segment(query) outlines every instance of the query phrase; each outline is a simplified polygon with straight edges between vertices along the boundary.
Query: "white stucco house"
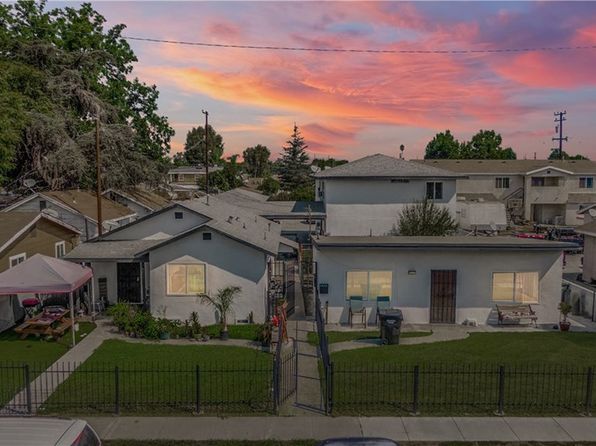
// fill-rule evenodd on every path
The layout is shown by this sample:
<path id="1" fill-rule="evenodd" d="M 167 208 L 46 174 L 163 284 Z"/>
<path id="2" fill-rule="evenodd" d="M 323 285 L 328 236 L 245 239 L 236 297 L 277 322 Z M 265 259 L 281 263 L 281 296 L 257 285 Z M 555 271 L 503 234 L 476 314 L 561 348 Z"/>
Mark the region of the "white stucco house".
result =
<path id="1" fill-rule="evenodd" d="M 270 286 L 269 264 L 281 255 L 294 253 L 297 244 L 281 236 L 281 226 L 255 214 L 212 197 L 203 198 L 174 203 L 138 220 L 79 246 L 65 257 L 72 261 L 89 263 L 94 271 L 95 288 L 100 299 L 112 303 L 123 301 L 144 305 L 154 314 L 181 320 L 187 319 L 192 311 L 197 311 L 203 324 L 217 323 L 217 316 L 212 308 L 202 305 L 198 296 L 203 293 L 212 294 L 227 286 L 240 286 L 242 291 L 229 318 L 230 322 L 245 321 L 252 317 L 255 322 L 263 322 L 267 316 Z"/>
<path id="2" fill-rule="evenodd" d="M 561 298 L 562 264 L 562 251 L 570 244 L 551 241 L 505 237 L 471 237 L 321 236 L 313 240 L 318 289 L 321 301 L 328 306 L 328 323 L 344 323 L 348 322 L 349 297 L 360 296 L 365 300 L 368 322 L 375 323 L 377 297 L 390 297 L 390 306 L 401 309 L 407 323 L 463 323 L 467 320 L 480 324 L 496 323 L 495 307 L 499 304 L 530 304 L 537 315 L 539 324 L 554 324 L 559 321 L 558 303 Z"/>
<path id="3" fill-rule="evenodd" d="M 464 175 L 432 166 L 412 162 L 381 154 L 375 154 L 332 168 L 323 170 L 314 174 L 316 183 L 315 195 L 316 199 L 323 202 L 326 215 L 326 224 L 324 233 L 332 236 L 387 235 L 397 224 L 399 215 L 404 206 L 421 201 L 426 197 L 438 204 L 447 207 L 455 219 L 457 210 L 456 195 L 456 180 Z"/>

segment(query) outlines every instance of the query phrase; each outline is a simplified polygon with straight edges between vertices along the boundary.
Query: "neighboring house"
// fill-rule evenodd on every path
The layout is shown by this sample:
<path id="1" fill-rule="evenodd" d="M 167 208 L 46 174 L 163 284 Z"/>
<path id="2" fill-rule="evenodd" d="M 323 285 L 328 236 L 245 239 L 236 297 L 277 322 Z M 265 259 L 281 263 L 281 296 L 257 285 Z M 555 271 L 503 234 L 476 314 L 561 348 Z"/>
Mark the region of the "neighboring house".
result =
<path id="1" fill-rule="evenodd" d="M 591 221 L 577 228 L 576 232 L 584 236 L 583 255 L 583 263 L 582 278 L 585 282 L 592 283 L 596 283 L 596 220 L 591 220 Z"/>
<path id="2" fill-rule="evenodd" d="M 506 229 L 508 225 L 506 210 L 504 203 L 496 198 L 493 194 L 483 193 L 457 193 L 457 218 L 460 228 L 468 230 L 488 230 L 493 231 Z"/>
<path id="3" fill-rule="evenodd" d="M 174 192 L 195 191 L 199 190 L 199 182 L 203 180 L 206 174 L 206 171 L 204 167 L 183 166 L 171 169 L 168 172 L 168 183 Z M 221 170 L 221 167 L 217 166 L 209 166 L 209 173 Z"/>
<path id="4" fill-rule="evenodd" d="M 127 207 L 139 217 L 152 213 L 170 204 L 170 200 L 158 193 L 152 192 L 141 187 L 133 188 L 132 189 L 124 190 L 109 189 L 101 195 L 111 200 L 123 205 Z"/>
<path id="5" fill-rule="evenodd" d="M 98 232 L 97 227 L 97 202 L 95 193 L 79 190 L 67 190 L 65 191 L 51 191 L 35 193 L 20 200 L 3 209 L 2 212 L 37 212 L 44 211 L 56 219 L 76 228 L 81 234 L 81 240 L 87 240 L 96 236 Z M 101 197 L 103 231 L 108 231 L 135 220 L 137 215 L 127 207 L 106 198 Z"/>
<path id="6" fill-rule="evenodd" d="M 315 238 L 313 242 L 320 301 L 328 303 L 328 322 L 333 323 L 348 322 L 349 296 L 363 296 L 366 305 L 368 322 L 375 321 L 377 297 L 388 296 L 392 307 L 401 308 L 407 323 L 462 323 L 467 320 L 481 324 L 496 323 L 495 305 L 500 304 L 530 304 L 537 315 L 539 323 L 555 324 L 559 319 L 558 304 L 561 298 L 562 268 L 562 251 L 570 244 L 551 241 L 505 237 L 407 237 L 379 236 L 367 237 L 332 236 Z"/>
<path id="7" fill-rule="evenodd" d="M 466 176 L 457 180 L 457 194 L 480 193 L 493 195 L 506 206 L 510 218 L 514 220 L 526 220 L 541 224 L 578 225 L 584 223 L 578 216 L 578 211 L 596 203 L 596 192 L 594 182 L 596 175 L 596 162 L 585 160 L 430 160 L 413 160 L 415 162 L 425 166 L 444 169 Z"/>
<path id="8" fill-rule="evenodd" d="M 348 235 L 387 235 L 397 224 L 399 215 L 404 206 L 418 202 L 428 198 L 441 205 L 447 207 L 455 219 L 457 210 L 456 199 L 456 181 L 464 175 L 432 166 L 408 161 L 381 154 L 375 154 L 332 168 L 314 173 L 316 182 L 315 189 L 316 199 L 324 204 L 324 210 L 326 214 L 326 224 L 325 233 L 333 236 Z"/>
<path id="9" fill-rule="evenodd" d="M 324 233 L 325 221 L 325 215 L 323 203 L 319 201 L 312 202 L 306 201 L 268 201 L 269 196 L 242 188 L 237 188 L 232 190 L 218 194 L 217 198 L 228 203 L 259 215 L 267 219 L 281 224 L 281 235 L 297 242 L 305 243 L 309 242 L 309 231 L 314 234 Z"/>
<path id="10" fill-rule="evenodd" d="M 95 288 L 99 298 L 110 303 L 124 301 L 147 305 L 153 314 L 181 320 L 187 319 L 192 311 L 197 311 L 203 324 L 217 323 L 217 316 L 212 308 L 202 304 L 198 295 L 202 293 L 215 294 L 219 289 L 233 285 L 241 287 L 242 291 L 235 304 L 230 321 L 248 320 L 251 316 L 255 322 L 263 322 L 268 314 L 270 291 L 269 264 L 281 255 L 294 252 L 298 245 L 282 237 L 280 225 L 213 197 L 175 203 L 109 233 L 81 245 L 67 256 L 68 260 L 90 263 L 94 271 Z"/>
<path id="11" fill-rule="evenodd" d="M 36 254 L 40 254 L 60 258 L 71 251 L 79 242 L 80 231 L 73 227 L 43 212 L 13 212 L 9 213 L 0 213 L 0 273 L 22 262 Z"/>

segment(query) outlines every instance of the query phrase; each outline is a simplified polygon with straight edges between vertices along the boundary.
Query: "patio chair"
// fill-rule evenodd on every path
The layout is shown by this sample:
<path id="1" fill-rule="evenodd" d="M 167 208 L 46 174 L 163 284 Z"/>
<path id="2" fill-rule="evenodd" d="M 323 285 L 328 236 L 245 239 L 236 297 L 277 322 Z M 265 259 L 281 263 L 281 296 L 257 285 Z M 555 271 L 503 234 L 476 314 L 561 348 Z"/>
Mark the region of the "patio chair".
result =
<path id="1" fill-rule="evenodd" d="M 363 297 L 361 296 L 349 296 L 349 323 L 351 328 L 353 325 L 353 319 L 354 315 L 362 317 L 362 322 L 366 328 L 367 324 L 366 321 L 366 307 L 364 306 Z"/>
<path id="2" fill-rule="evenodd" d="M 379 313 L 381 310 L 385 310 L 390 308 L 390 296 L 377 296 L 376 316 L 375 320 L 375 324 L 378 324 L 379 318 Z"/>

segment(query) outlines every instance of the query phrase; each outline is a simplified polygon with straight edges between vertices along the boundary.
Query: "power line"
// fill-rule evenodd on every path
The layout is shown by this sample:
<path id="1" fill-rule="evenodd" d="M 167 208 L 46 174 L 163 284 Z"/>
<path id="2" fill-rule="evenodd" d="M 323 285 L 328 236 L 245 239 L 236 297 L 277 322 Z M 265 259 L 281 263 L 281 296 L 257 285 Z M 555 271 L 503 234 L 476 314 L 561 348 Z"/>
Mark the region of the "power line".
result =
<path id="1" fill-rule="evenodd" d="M 189 46 L 259 50 L 294 51 L 297 52 L 323 52 L 346 53 L 398 54 L 466 54 L 499 53 L 515 53 L 534 52 L 538 51 L 545 52 L 586 50 L 592 50 L 596 49 L 596 45 L 543 47 L 503 48 L 465 49 L 447 49 L 443 50 L 433 49 L 428 50 L 414 49 L 373 49 L 333 48 L 278 46 L 260 45 L 222 44 L 214 43 L 183 41 L 131 36 L 123 36 L 125 40 L 139 41 L 153 43 L 162 43 Z"/>

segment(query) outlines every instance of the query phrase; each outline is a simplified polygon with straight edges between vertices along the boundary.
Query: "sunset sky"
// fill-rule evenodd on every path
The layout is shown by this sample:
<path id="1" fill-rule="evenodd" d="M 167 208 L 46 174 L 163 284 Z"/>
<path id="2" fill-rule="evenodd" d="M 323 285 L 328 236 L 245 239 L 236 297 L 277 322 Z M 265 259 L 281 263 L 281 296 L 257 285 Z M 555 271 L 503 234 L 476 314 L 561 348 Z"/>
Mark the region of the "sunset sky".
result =
<path id="1" fill-rule="evenodd" d="M 588 50 L 487 54 L 359 54 L 208 48 L 130 41 L 139 60 L 133 73 L 146 83 L 155 83 L 160 91 L 160 112 L 168 116 L 176 132 L 171 151 L 181 151 L 188 129 L 203 122 L 202 108 L 209 110 L 211 123 L 223 135 L 227 156 L 259 143 L 268 145 L 276 158 L 295 121 L 302 130 L 313 156 L 352 158 L 374 153 L 397 154 L 399 144 L 406 144 L 406 158 L 423 157 L 424 147 L 436 132 L 449 129 L 460 139 L 468 138 L 479 129 L 495 129 L 503 135 L 504 145 L 513 147 L 519 158 L 548 157 L 554 134 L 553 111 L 567 110 L 566 134 L 570 136 L 566 151 L 596 158 L 596 49 Z M 274 45 L 326 48 L 439 50 L 458 49 L 486 49 L 596 45 L 596 3 L 464 2 L 455 3 L 289 2 L 97 2 L 93 4 L 108 20 L 109 24 L 126 23 L 125 35 L 164 39 L 247 45 Z"/>

